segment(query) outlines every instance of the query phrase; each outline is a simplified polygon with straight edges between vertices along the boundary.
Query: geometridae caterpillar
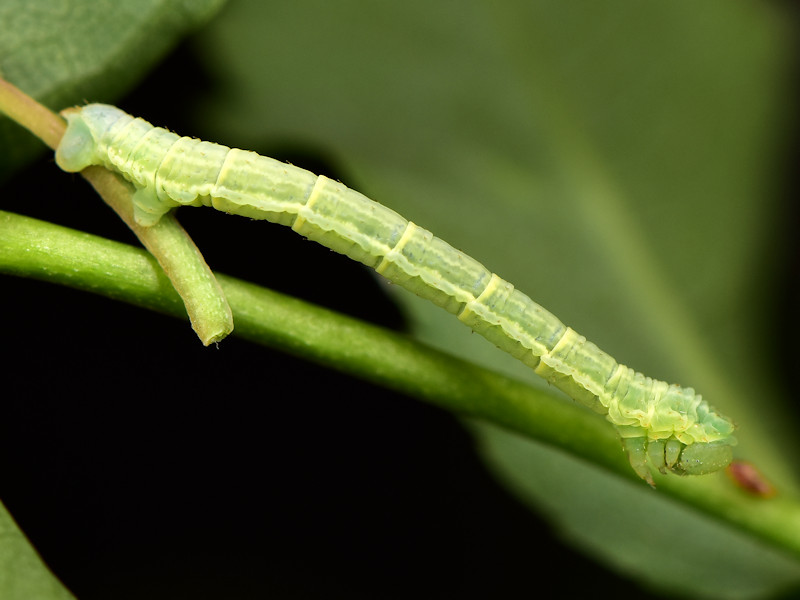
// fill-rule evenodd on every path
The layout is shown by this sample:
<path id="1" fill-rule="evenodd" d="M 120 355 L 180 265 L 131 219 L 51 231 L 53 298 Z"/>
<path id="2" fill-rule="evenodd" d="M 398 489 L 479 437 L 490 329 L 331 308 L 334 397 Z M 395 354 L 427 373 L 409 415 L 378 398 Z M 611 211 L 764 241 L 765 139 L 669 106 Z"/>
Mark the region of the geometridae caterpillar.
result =
<path id="1" fill-rule="evenodd" d="M 178 205 L 211 206 L 222 211 L 290 226 L 295 232 L 375 269 L 387 279 L 446 309 L 472 329 L 518 359 L 574 399 L 604 415 L 618 430 L 635 473 L 653 485 L 647 461 L 664 474 L 668 471 L 682 475 L 706 474 L 727 466 L 732 458 L 734 423 L 714 411 L 694 390 L 648 378 L 617 362 L 514 287 L 465 254 L 386 207 L 337 182 L 257 154 L 177 135 L 108 105 L 94 104 L 64 112 L 69 125 L 56 153 L 56 162 L 64 171 L 77 172 L 90 165 L 100 165 L 120 173 L 137 188 L 133 196 L 135 220 L 144 227 L 155 224 L 167 212 Z"/>

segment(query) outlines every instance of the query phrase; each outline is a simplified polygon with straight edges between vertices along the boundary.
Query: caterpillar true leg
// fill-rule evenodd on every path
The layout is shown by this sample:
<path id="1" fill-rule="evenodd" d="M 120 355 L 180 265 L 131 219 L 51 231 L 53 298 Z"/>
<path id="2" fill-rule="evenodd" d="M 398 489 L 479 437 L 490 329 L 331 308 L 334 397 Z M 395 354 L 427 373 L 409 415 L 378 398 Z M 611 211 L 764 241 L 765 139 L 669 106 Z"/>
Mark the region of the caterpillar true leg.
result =
<path id="1" fill-rule="evenodd" d="M 623 438 L 623 446 L 628 454 L 629 460 L 634 471 L 651 486 L 654 486 L 654 482 L 648 466 L 648 454 L 647 449 L 648 445 L 646 437 L 636 437 L 632 438 Z"/>

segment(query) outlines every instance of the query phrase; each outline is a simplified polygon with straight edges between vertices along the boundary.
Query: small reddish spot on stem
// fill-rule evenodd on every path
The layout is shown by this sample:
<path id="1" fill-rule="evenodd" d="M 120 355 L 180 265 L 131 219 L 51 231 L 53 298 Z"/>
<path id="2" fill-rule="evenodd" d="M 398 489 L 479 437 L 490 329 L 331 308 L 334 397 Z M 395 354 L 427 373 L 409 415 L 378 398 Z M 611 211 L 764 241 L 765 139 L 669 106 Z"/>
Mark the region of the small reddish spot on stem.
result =
<path id="1" fill-rule="evenodd" d="M 726 472 L 730 479 L 740 488 L 753 495 L 763 498 L 768 498 L 773 497 L 776 493 L 775 488 L 769 483 L 755 466 L 748 462 L 735 460 L 726 468 Z"/>

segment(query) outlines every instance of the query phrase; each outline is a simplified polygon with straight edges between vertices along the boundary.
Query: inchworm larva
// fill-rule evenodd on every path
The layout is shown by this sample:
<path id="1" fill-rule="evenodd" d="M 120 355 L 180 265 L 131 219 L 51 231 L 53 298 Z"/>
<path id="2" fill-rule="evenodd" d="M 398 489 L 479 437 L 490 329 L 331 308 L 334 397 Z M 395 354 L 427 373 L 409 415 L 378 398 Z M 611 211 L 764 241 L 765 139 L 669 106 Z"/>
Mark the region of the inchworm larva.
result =
<path id="1" fill-rule="evenodd" d="M 94 104 L 64 112 L 69 125 L 56 153 L 56 162 L 64 171 L 77 172 L 90 165 L 102 165 L 121 174 L 134 185 L 135 220 L 145 226 L 154 224 L 173 207 L 207 205 L 222 211 L 286 225 L 302 235 L 375 269 L 386 278 L 454 313 L 463 323 L 524 363 L 569 396 L 603 414 L 617 428 L 636 474 L 653 484 L 647 461 L 663 473 L 706 474 L 727 466 L 732 458 L 734 423 L 714 411 L 694 390 L 648 378 L 617 362 L 514 287 L 465 254 L 386 207 L 337 182 L 257 154 L 177 135 L 108 105 Z"/>

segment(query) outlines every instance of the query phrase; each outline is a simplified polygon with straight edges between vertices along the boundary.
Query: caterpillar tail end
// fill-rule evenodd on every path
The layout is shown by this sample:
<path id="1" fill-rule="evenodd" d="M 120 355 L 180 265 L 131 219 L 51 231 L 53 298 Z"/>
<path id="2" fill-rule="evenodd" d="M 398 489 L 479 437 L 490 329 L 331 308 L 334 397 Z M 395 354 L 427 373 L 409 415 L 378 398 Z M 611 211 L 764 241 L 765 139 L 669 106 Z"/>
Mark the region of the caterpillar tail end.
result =
<path id="1" fill-rule="evenodd" d="M 66 172 L 78 172 L 96 162 L 94 154 L 95 144 L 94 138 L 90 129 L 78 112 L 67 112 L 63 114 L 67 118 L 68 124 L 67 129 L 56 150 L 55 159 L 58 166 Z"/>
<path id="2" fill-rule="evenodd" d="M 56 150 L 56 163 L 63 170 L 69 172 L 78 172 L 91 165 L 101 164 L 101 160 L 97 155 L 96 150 L 99 136 L 124 114 L 120 109 L 108 105 L 93 104 L 82 107 L 72 107 L 61 111 L 61 115 L 67 120 L 67 128 Z"/>
<path id="3" fill-rule="evenodd" d="M 134 219 L 138 225 L 145 227 L 151 227 L 158 223 L 162 217 L 170 211 L 172 207 L 168 206 L 159 200 L 153 188 L 133 186 L 136 188 L 132 198 Z"/>

